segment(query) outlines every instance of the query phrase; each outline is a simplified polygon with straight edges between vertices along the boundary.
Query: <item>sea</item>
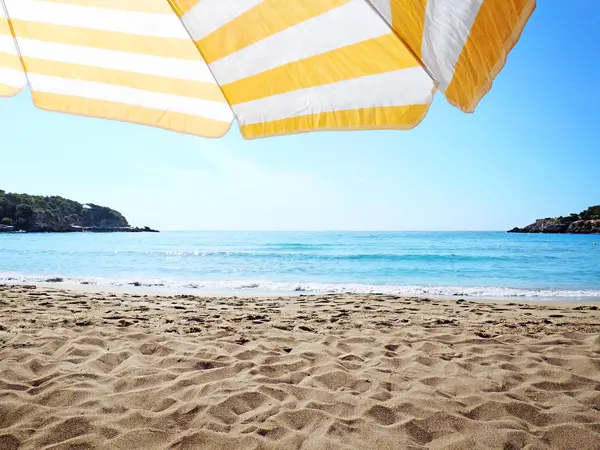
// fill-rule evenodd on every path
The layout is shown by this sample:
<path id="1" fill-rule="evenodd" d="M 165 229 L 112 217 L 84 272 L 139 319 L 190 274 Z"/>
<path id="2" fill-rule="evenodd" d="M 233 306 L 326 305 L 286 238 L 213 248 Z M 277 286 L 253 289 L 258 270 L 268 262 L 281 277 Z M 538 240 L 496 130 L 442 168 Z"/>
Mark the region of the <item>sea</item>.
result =
<path id="1" fill-rule="evenodd" d="M 54 286 L 81 285 L 203 294 L 262 295 L 325 293 L 383 293 L 413 296 L 554 299 L 585 301 L 600 299 L 600 235 L 574 235 L 512 234 L 502 232 L 163 232 L 159 233 L 138 233 L 0 234 L 0 284 L 48 283 Z"/>

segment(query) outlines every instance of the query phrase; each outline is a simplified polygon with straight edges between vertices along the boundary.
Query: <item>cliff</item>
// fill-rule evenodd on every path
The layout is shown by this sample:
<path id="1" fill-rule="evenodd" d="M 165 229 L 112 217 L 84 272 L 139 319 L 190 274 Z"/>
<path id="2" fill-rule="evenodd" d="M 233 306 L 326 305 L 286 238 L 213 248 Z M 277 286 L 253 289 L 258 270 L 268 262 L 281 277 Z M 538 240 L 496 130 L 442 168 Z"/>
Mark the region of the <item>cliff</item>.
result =
<path id="1" fill-rule="evenodd" d="M 600 234 L 600 205 L 591 207 L 584 211 L 578 214 L 571 214 L 567 217 L 563 217 L 539 219 L 534 223 L 523 228 L 514 228 L 508 232 L 515 233 L 548 233 L 571 234 Z"/>
<path id="2" fill-rule="evenodd" d="M 57 196 L 37 196 L 25 194 L 18 194 L 10 193 L 0 190 L 0 231 L 53 232 L 73 232 L 82 231 L 105 232 L 131 232 L 154 231 L 147 227 L 141 228 L 131 227 L 125 217 L 120 213 L 110 208 L 93 204 L 84 204 Z"/>

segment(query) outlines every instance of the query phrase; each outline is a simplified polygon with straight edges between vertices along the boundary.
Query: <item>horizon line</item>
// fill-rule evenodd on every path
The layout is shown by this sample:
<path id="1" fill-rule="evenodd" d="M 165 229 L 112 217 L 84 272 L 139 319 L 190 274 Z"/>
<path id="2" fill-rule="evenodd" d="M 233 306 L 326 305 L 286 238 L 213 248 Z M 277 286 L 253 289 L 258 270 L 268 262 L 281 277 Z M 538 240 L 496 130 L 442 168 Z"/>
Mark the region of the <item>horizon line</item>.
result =
<path id="1" fill-rule="evenodd" d="M 455 232 L 461 233 L 462 232 L 509 232 L 506 230 L 489 230 L 491 229 L 483 230 L 429 230 L 425 229 L 421 230 L 372 230 L 350 229 L 310 229 L 306 230 L 298 229 L 229 229 L 159 229 L 159 231 L 166 232 L 318 232 L 337 232 L 341 233 L 345 232 L 366 233 L 407 233 L 430 232 L 434 233 Z"/>

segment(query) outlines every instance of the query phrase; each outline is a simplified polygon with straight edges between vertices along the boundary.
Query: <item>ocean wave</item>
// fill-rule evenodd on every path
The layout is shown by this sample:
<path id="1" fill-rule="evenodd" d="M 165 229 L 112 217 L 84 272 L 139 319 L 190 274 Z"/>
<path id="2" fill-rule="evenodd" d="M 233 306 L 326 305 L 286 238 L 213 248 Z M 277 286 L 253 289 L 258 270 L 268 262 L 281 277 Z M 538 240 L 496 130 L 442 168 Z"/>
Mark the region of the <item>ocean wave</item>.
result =
<path id="1" fill-rule="evenodd" d="M 118 250 L 107 252 L 87 252 L 91 255 L 98 256 L 111 254 L 123 256 L 136 256 L 140 255 L 158 258 L 214 258 L 241 259 L 259 259 L 271 261 L 283 260 L 288 262 L 292 259 L 301 260 L 311 259 L 315 261 L 336 263 L 341 261 L 358 262 L 413 262 L 434 263 L 463 262 L 467 263 L 490 262 L 506 262 L 527 260 L 527 255 L 519 258 L 509 254 L 491 255 L 475 255 L 460 253 L 352 253 L 321 253 L 315 254 L 311 251 L 319 251 L 324 249 L 315 248 L 311 249 L 307 246 L 301 248 L 283 247 L 275 251 L 264 250 L 254 251 L 230 250 L 232 251 L 210 250 L 201 251 L 187 250 L 150 251 Z M 534 256 L 538 260 L 557 260 L 561 258 L 551 255 L 538 255 Z"/>
<path id="2" fill-rule="evenodd" d="M 512 298 L 551 299 L 600 299 L 600 290 L 536 289 L 484 286 L 430 286 L 408 285 L 378 285 L 354 283 L 317 283 L 240 280 L 214 281 L 161 279 L 129 279 L 94 277 L 77 277 L 56 275 L 34 276 L 11 273 L 0 273 L 0 284 L 93 285 L 97 287 L 113 287 L 134 289 L 143 287 L 151 289 L 164 290 L 204 292 L 259 293 L 273 294 L 296 293 L 318 294 L 323 293 L 349 293 L 366 294 L 373 293 L 423 297 L 427 296 L 438 297 Z"/>

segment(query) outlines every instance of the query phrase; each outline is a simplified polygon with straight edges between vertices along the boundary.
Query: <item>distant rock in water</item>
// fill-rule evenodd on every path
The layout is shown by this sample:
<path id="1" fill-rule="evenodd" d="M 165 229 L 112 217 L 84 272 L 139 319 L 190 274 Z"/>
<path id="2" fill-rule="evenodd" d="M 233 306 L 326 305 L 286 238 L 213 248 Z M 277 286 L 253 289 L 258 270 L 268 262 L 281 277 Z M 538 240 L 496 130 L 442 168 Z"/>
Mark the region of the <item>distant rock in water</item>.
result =
<path id="1" fill-rule="evenodd" d="M 0 232 L 149 232 L 158 232 L 147 227 L 140 228 L 130 226 L 126 218 L 120 213 L 110 208 L 93 204 L 84 204 L 57 196 L 39 196 L 9 193 L 0 189 Z"/>
<path id="2" fill-rule="evenodd" d="M 510 233 L 547 233 L 570 234 L 600 234 L 600 205 L 593 206 L 578 214 L 572 214 L 567 217 L 563 217 L 539 219 L 534 223 L 523 228 L 514 228 L 508 231 Z"/>

